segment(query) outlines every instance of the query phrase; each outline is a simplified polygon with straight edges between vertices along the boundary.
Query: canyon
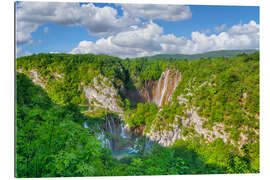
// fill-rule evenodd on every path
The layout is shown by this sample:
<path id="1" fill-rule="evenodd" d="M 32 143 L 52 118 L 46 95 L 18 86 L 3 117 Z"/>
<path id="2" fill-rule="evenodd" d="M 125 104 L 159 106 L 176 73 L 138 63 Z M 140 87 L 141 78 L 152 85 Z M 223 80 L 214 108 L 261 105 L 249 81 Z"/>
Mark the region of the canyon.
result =
<path id="1" fill-rule="evenodd" d="M 224 124 L 217 124 L 213 126 L 211 130 L 203 128 L 203 122 L 207 121 L 207 119 L 200 117 L 196 111 L 195 106 L 185 110 L 187 117 L 175 116 L 174 122 L 166 125 L 168 127 L 161 129 L 155 125 L 160 121 L 160 117 L 157 115 L 155 122 L 151 127 L 142 126 L 134 128 L 130 128 L 128 124 L 124 122 L 124 110 L 120 105 L 121 99 L 118 92 L 120 92 L 133 103 L 143 103 L 150 102 L 155 104 L 162 109 L 162 106 L 169 103 L 175 90 L 181 81 L 182 73 L 174 69 L 166 69 L 161 75 L 158 80 L 146 80 L 140 89 L 128 89 L 122 88 L 118 89 L 114 87 L 113 82 L 106 77 L 99 75 L 93 78 L 93 84 L 88 86 L 81 83 L 84 94 L 87 99 L 90 106 L 88 111 L 94 111 L 99 108 L 106 109 L 115 114 L 107 114 L 105 124 L 100 127 L 98 132 L 96 133 L 98 138 L 102 143 L 105 146 L 111 149 L 115 155 L 116 158 L 121 158 L 127 155 L 137 154 L 138 150 L 138 140 L 144 138 L 145 143 L 144 148 L 147 149 L 151 148 L 151 144 L 157 143 L 163 146 L 172 146 L 177 139 L 181 139 L 185 140 L 188 136 L 184 136 L 181 127 L 188 129 L 193 127 L 197 135 L 202 135 L 206 140 L 210 142 L 220 137 L 225 143 L 229 140 L 230 134 L 224 131 Z M 39 76 L 37 70 L 31 70 L 29 76 L 35 84 L 45 88 L 44 80 Z M 247 135 L 241 132 L 241 139 L 238 144 L 242 145 L 248 141 Z M 179 104 L 187 104 L 187 99 L 182 95 L 177 97 Z M 58 80 L 61 80 L 61 76 L 55 73 Z M 84 128 L 89 128 L 86 122 L 85 123 Z M 208 82 L 204 82 L 200 87 L 201 87 Z M 150 131 L 146 131 L 146 129 L 150 129 Z M 234 144 L 234 142 L 230 140 L 232 144 Z M 19 69 L 18 72 L 23 71 Z"/>

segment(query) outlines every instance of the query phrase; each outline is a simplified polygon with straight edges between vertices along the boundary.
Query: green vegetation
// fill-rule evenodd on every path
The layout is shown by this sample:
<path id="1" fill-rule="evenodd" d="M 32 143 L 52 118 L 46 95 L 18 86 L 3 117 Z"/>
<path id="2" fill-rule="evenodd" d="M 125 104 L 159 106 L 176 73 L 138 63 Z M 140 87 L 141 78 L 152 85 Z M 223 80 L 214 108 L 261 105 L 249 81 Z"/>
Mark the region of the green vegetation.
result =
<path id="1" fill-rule="evenodd" d="M 163 66 L 168 67 L 172 66 L 182 72 L 182 79 L 175 91 L 171 102 L 161 108 L 159 113 L 153 108 L 146 113 L 143 109 L 147 109 L 147 104 L 143 105 L 138 105 L 137 109 L 129 111 L 126 121 L 133 126 L 145 125 L 148 118 L 147 125 L 151 127 L 151 123 L 155 123 L 165 129 L 167 124 L 172 123 L 176 116 L 183 117 L 188 117 L 184 110 L 191 109 L 196 109 L 199 115 L 207 119 L 203 126 L 209 129 L 216 123 L 222 123 L 225 127 L 224 131 L 231 133 L 231 138 L 237 143 L 240 138 L 240 132 L 247 133 L 251 141 L 251 142 L 259 140 L 257 133 L 259 129 L 259 53 L 255 53 L 250 55 L 244 54 L 231 58 L 225 58 L 203 59 L 191 61 L 190 62 L 173 60 L 163 62 Z M 182 97 L 187 102 L 180 104 L 178 97 Z M 184 129 L 185 133 L 193 130 L 189 129 Z M 154 119 L 158 119 L 158 121 L 153 121 Z M 248 130 L 244 128 L 248 126 Z"/>
<path id="2" fill-rule="evenodd" d="M 103 55 L 93 55 L 41 54 L 18 58 L 16 62 L 16 68 L 24 73 L 17 73 L 16 86 L 17 95 L 16 108 L 16 177 L 104 176 L 144 175 L 189 174 L 234 173 L 259 173 L 259 167 L 259 112 L 259 52 L 250 55 L 244 54 L 229 58 L 221 57 L 210 59 L 201 59 L 190 61 L 173 59 L 165 60 L 160 59 L 150 60 L 146 58 L 124 59 Z M 220 139 L 209 142 L 197 134 L 192 127 L 185 129 L 181 125 L 181 121 L 178 122 L 184 136 L 189 137 L 185 140 L 178 139 L 172 147 L 163 147 L 156 145 L 148 152 L 141 151 L 135 156 L 125 157 L 119 160 L 114 158 L 110 149 L 104 148 L 95 135 L 99 125 L 104 124 L 106 115 L 111 112 L 105 110 L 87 111 L 88 107 L 93 107 L 92 102 L 87 102 L 82 86 L 93 86 L 93 79 L 99 75 L 106 77 L 119 92 L 121 99 L 120 104 L 125 111 L 125 121 L 131 128 L 145 126 L 147 131 L 153 124 L 165 129 L 176 117 L 187 118 L 186 110 L 195 109 L 200 116 L 208 119 L 204 124 L 205 128 L 210 129 L 217 123 L 223 124 L 226 132 L 230 133 L 229 141 L 225 143 Z M 182 73 L 182 78 L 169 103 L 161 107 L 149 102 L 134 104 L 121 93 L 122 88 L 139 90 L 143 87 L 145 82 L 159 80 L 161 73 L 168 68 L 175 69 Z M 37 72 L 41 82 L 45 85 L 44 89 L 33 84 L 29 78 L 33 70 Z M 249 140 L 239 149 L 237 144 L 241 137 L 241 133 L 247 134 Z M 85 121 L 90 128 L 88 130 L 82 126 Z M 180 103 L 178 97 L 185 99 L 184 103 Z M 143 146 L 143 140 L 137 147 Z M 235 145 L 230 144 L 231 140 Z M 109 82 L 104 82 L 109 86 Z"/>
<path id="3" fill-rule="evenodd" d="M 143 103 L 138 103 L 137 106 L 137 108 L 133 110 L 127 111 L 125 117 L 126 115 L 125 120 L 129 125 L 131 127 L 135 127 L 139 125 L 147 125 L 147 127 L 150 127 L 157 113 L 158 109 L 156 105 L 152 103 L 148 103 L 142 104 Z"/>
<path id="4" fill-rule="evenodd" d="M 177 97 L 182 94 L 188 101 L 189 106 L 197 107 L 199 115 L 208 119 L 206 126 L 210 128 L 215 123 L 222 123 L 229 126 L 232 125 L 235 130 L 247 125 L 249 128 L 258 130 L 259 126 L 259 54 L 256 53 L 251 55 L 242 55 L 232 58 L 222 58 L 199 60 L 194 60 L 189 63 L 190 68 L 183 72 L 183 78 L 181 82 L 174 93 L 173 102 L 177 103 Z"/>
<path id="5" fill-rule="evenodd" d="M 204 173 L 259 173 L 259 169 L 258 162 L 259 164 L 258 153 L 258 143 L 253 146 L 247 145 L 243 146 L 239 154 L 238 150 L 235 146 L 224 143 L 221 139 L 217 139 L 211 143 L 207 143 L 201 138 L 194 138 L 192 139 L 190 138 L 184 141 L 180 139 L 176 141 L 173 147 L 175 148 L 178 155 L 184 154 L 183 159 L 187 164 L 191 164 L 193 166 L 188 173 L 192 174 L 196 173 L 194 171 L 199 174 Z M 217 169 L 212 167 L 220 167 Z"/>
<path id="6" fill-rule="evenodd" d="M 135 157 L 127 157 L 118 161 L 112 157 L 109 149 L 102 148 L 101 144 L 89 130 L 82 127 L 80 122 L 89 119 L 74 111 L 74 108 L 70 107 L 59 106 L 52 102 L 45 92 L 39 87 L 34 85 L 29 78 L 24 75 L 19 73 L 17 76 L 17 93 L 16 116 L 17 121 L 16 134 L 16 177 L 32 177 L 89 176 L 102 176 L 107 175 L 111 176 L 120 175 L 139 175 L 170 174 L 184 174 L 188 170 L 187 166 L 181 157 L 177 156 L 175 150 L 168 148 L 163 148 L 158 146 L 148 153 Z"/>
<path id="7" fill-rule="evenodd" d="M 53 103 L 44 91 L 39 87 L 34 85 L 29 78 L 22 74 L 17 74 L 17 81 L 16 126 L 16 177 L 44 177 L 67 176 L 92 176 L 102 174 L 101 169 L 104 168 L 103 160 L 105 152 L 102 148 L 101 143 L 94 137 L 92 133 L 82 127 L 81 123 L 88 119 L 80 113 L 76 107 L 68 106 L 63 107 Z"/>
<path id="8" fill-rule="evenodd" d="M 209 58 L 226 57 L 230 57 L 237 56 L 237 55 L 245 53 L 246 54 L 252 54 L 256 52 L 256 50 L 222 50 L 218 51 L 212 51 L 204 53 L 198 54 L 187 55 L 183 54 L 162 54 L 154 55 L 147 58 L 154 60 L 155 59 L 179 59 L 194 60 L 204 58 Z"/>

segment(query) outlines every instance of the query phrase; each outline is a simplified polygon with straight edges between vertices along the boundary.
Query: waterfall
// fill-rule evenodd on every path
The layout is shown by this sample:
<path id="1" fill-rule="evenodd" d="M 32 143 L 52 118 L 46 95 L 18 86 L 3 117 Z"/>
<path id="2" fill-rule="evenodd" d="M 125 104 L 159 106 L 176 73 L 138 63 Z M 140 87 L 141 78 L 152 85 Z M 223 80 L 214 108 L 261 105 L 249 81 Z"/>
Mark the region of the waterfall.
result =
<path id="1" fill-rule="evenodd" d="M 176 70 L 172 70 L 168 69 L 166 71 L 162 72 L 161 77 L 160 77 L 156 86 L 153 86 L 154 90 L 152 91 L 153 93 L 153 100 L 152 100 L 157 106 L 161 106 L 167 102 L 168 102 L 169 98 L 172 94 L 178 85 L 180 80 L 181 80 L 181 73 Z"/>
<path id="2" fill-rule="evenodd" d="M 162 90 L 161 92 L 161 96 L 159 100 L 158 106 L 161 106 L 162 104 L 164 95 L 167 89 L 168 79 L 169 74 L 169 70 L 168 69 L 165 73 L 165 77 Z"/>
<path id="3" fill-rule="evenodd" d="M 113 130 L 110 122 L 110 119 L 107 118 L 107 115 L 105 115 L 105 119 L 106 121 L 107 127 L 110 133 L 113 134 Z"/>
<path id="4" fill-rule="evenodd" d="M 110 141 L 106 138 L 103 131 L 102 130 L 100 135 L 99 133 L 99 136 L 96 138 L 102 142 L 102 147 L 105 147 L 112 148 Z"/>
<path id="5" fill-rule="evenodd" d="M 129 138 L 128 133 L 124 125 L 124 123 L 125 122 L 121 121 L 121 134 L 120 134 L 122 138 L 128 138 L 128 136 Z"/>
<path id="6" fill-rule="evenodd" d="M 84 128 L 89 128 L 86 121 L 84 123 Z"/>
<path id="7" fill-rule="evenodd" d="M 159 104 L 160 90 L 160 86 L 162 79 L 164 71 L 161 75 L 161 77 L 159 79 L 156 91 L 155 99 L 154 100 L 155 104 L 159 105 L 157 104 Z"/>
<path id="8" fill-rule="evenodd" d="M 149 151 L 151 148 L 151 142 L 147 139 L 146 138 L 144 143 L 145 144 L 140 144 L 142 139 L 140 138 L 145 138 L 135 134 L 132 134 L 129 130 L 129 128 L 127 124 L 125 126 L 125 124 L 121 117 L 117 117 L 114 115 L 107 114 L 105 117 L 106 122 L 105 122 L 103 126 L 98 126 L 96 131 L 97 139 L 102 143 L 102 147 L 111 149 L 113 157 L 120 159 L 125 156 L 129 155 L 133 155 L 138 153 L 141 145 L 145 146 L 144 147 L 144 152 Z M 84 127 L 87 128 L 92 128 L 87 125 L 87 122 L 84 122 Z"/>

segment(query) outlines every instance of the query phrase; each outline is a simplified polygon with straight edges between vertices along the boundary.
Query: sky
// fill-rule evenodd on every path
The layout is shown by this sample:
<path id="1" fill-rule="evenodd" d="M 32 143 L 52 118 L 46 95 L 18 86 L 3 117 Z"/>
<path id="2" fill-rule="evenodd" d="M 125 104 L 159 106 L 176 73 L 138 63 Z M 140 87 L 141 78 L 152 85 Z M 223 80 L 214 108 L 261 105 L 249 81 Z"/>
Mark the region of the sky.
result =
<path id="1" fill-rule="evenodd" d="M 170 5 L 136 4 L 89 3 L 63 2 L 16 2 L 16 53 L 17 57 L 40 53 L 60 53 L 83 54 L 87 53 L 98 54 L 104 54 L 121 57 L 120 58 L 149 56 L 157 54 L 194 54 L 217 50 L 252 49 L 259 49 L 259 7 L 251 6 L 218 6 L 196 5 Z"/>

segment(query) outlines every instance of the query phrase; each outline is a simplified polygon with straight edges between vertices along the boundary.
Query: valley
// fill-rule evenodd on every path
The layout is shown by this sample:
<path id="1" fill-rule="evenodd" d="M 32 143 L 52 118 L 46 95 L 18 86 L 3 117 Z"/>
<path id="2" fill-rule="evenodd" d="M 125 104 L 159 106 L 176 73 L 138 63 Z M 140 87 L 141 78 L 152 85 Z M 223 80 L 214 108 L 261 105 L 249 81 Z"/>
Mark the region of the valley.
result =
<path id="1" fill-rule="evenodd" d="M 203 58 L 190 61 L 177 59 L 151 59 L 145 58 L 125 59 L 104 55 L 39 54 L 17 58 L 16 63 L 17 76 L 16 81 L 17 90 L 16 111 L 16 119 L 17 123 L 16 132 L 16 159 L 17 177 L 121 176 L 130 175 L 206 174 L 233 173 L 259 173 L 259 51 L 251 54 L 241 54 L 230 57 Z"/>

